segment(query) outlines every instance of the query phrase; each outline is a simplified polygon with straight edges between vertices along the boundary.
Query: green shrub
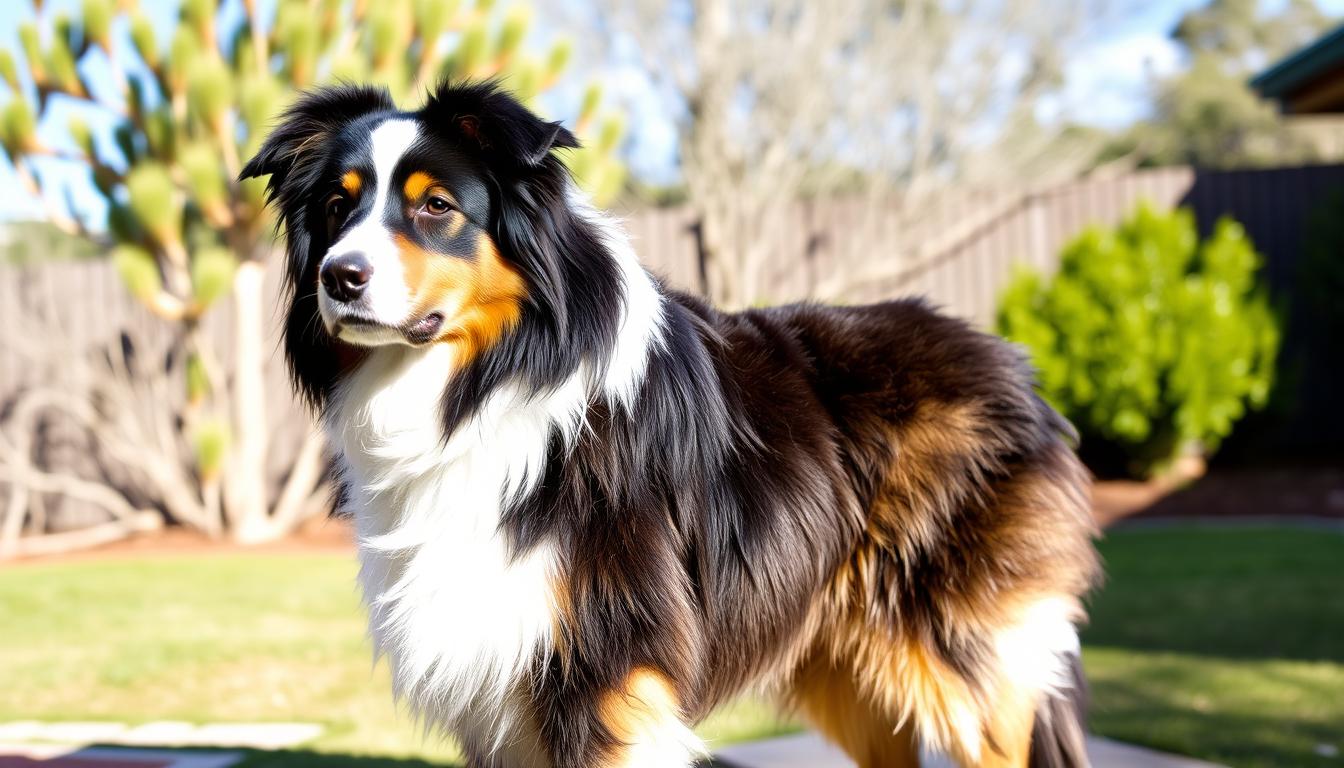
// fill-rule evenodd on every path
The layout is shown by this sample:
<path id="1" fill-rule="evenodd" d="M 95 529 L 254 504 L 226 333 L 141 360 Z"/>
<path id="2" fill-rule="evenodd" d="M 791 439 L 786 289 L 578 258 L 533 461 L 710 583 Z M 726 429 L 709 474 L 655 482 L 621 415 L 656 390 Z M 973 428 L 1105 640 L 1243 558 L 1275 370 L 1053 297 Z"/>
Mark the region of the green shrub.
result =
<path id="1" fill-rule="evenodd" d="M 1209 239 L 1200 243 L 1192 213 L 1183 210 L 1164 215 L 1144 206 L 1115 230 L 1092 228 L 1064 248 L 1059 273 L 1051 280 L 1030 271 L 1018 275 L 1002 295 L 998 315 L 998 331 L 1029 349 L 1045 396 L 1079 427 L 1086 447 L 1099 444 L 1123 452 L 1131 472 L 1144 475 L 1160 472 L 1185 453 L 1211 454 L 1248 407 L 1260 407 L 1268 400 L 1279 341 L 1278 326 L 1266 293 L 1255 278 L 1261 261 L 1239 223 L 1222 219 Z"/>

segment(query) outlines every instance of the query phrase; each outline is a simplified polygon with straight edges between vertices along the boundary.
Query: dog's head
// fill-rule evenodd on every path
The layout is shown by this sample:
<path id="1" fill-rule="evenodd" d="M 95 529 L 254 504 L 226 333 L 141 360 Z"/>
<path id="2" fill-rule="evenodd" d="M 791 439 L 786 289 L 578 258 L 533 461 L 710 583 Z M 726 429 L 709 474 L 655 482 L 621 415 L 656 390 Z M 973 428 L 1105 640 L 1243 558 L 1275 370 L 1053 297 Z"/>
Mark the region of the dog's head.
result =
<path id="1" fill-rule="evenodd" d="M 570 177 L 552 149 L 577 147 L 575 137 L 559 124 L 540 119 L 493 84 L 442 85 L 417 112 L 398 111 L 385 90 L 344 85 L 311 92 L 294 104 L 243 171 L 243 178 L 270 175 L 268 190 L 283 219 L 287 241 L 290 304 L 286 335 L 286 353 L 299 388 L 319 407 L 336 379 L 370 347 L 452 345 L 456 370 L 475 373 L 477 389 L 504 375 L 505 342 L 523 334 L 531 345 L 566 346 L 576 332 L 588 337 L 602 329 L 576 327 L 574 315 L 583 313 L 568 289 L 579 276 L 596 285 L 612 282 L 596 236 L 570 208 Z"/>

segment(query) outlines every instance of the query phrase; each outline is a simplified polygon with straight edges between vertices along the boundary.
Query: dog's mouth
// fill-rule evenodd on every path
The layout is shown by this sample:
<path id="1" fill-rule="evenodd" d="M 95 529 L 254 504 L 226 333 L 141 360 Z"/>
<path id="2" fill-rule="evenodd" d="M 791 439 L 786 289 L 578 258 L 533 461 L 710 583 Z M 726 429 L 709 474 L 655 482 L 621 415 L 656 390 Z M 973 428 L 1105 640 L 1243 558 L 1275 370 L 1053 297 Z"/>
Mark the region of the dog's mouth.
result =
<path id="1" fill-rule="evenodd" d="M 379 339 L 375 343 L 391 343 L 399 336 L 412 346 L 421 346 L 435 341 L 443 327 L 445 319 L 442 313 L 435 311 L 408 322 L 397 325 L 388 324 L 366 315 L 353 313 L 343 315 L 335 319 L 330 328 L 331 335 L 357 345 L 367 345 L 370 340 Z"/>
<path id="2" fill-rule="evenodd" d="M 339 337 L 346 329 L 373 329 L 386 327 L 386 325 L 369 316 L 353 313 L 342 313 L 327 321 L 328 329 L 332 336 Z"/>
<path id="3" fill-rule="evenodd" d="M 419 345 L 431 342 L 437 337 L 443 326 L 444 318 L 440 312 L 432 312 L 400 328 L 401 332 L 408 342 L 414 345 Z"/>

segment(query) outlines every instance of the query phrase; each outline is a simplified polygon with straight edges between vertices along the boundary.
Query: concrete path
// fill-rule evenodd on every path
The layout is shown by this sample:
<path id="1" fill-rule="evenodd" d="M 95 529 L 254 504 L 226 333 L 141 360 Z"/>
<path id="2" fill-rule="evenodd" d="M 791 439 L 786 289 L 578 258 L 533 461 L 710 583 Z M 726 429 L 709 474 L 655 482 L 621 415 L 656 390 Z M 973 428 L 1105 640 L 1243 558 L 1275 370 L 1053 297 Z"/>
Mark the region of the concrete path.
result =
<path id="1" fill-rule="evenodd" d="M 243 752 L 232 752 L 155 749 L 136 749 L 89 747 L 81 748 L 68 745 L 42 744 L 0 744 L 0 768 L 228 768 L 243 758 Z"/>
<path id="2" fill-rule="evenodd" d="M 89 748 L 86 744 L 170 747 L 237 747 L 275 749 L 296 746 L 321 734 L 321 725 L 302 723 L 205 724 L 164 721 L 131 727 L 121 723 L 45 723 L 34 721 L 0 723 L 0 768 L 225 768 L 240 758 L 240 753 L 202 752 L 174 749 L 151 749 Z M 716 754 L 713 768 L 853 768 L 853 762 L 814 734 L 802 734 L 721 748 Z M 1222 768 L 1208 763 L 1094 737 L 1089 739 L 1089 751 L 1094 768 Z M 951 763 L 938 756 L 926 756 L 923 768 L 952 768 Z"/>
<path id="3" fill-rule="evenodd" d="M 853 768 L 853 763 L 842 753 L 813 734 L 801 734 L 764 741 L 726 747 L 716 752 L 717 765 L 721 768 Z M 1093 768 L 1221 768 L 1212 764 L 1184 757 L 1161 753 L 1097 737 L 1090 737 L 1088 746 Z M 924 768 L 952 768 L 952 763 L 938 756 L 926 756 L 923 764 Z"/>
<path id="4" fill-rule="evenodd" d="M 0 724 L 0 742 L 122 745 L 131 746 L 182 747 L 237 747 L 259 749 L 279 749 L 296 746 L 317 737 L 323 730 L 321 725 L 306 723 L 228 723 L 200 724 L 176 721 L 157 721 L 134 726 L 113 722 L 61 722 L 15 721 Z"/>

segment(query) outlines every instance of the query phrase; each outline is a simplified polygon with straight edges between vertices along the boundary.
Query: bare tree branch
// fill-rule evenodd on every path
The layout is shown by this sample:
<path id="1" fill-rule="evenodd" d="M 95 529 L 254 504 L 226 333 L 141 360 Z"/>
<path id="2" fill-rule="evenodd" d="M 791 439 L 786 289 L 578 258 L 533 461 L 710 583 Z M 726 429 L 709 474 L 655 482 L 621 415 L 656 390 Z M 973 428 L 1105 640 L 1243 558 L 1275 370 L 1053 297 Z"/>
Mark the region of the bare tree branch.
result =
<path id="1" fill-rule="evenodd" d="M 162 519 L 154 512 L 145 512 L 127 524 L 119 520 L 70 531 L 18 539 L 8 551 L 0 553 L 0 560 L 15 557 L 32 557 L 58 554 L 85 549 L 128 538 L 133 535 L 158 530 L 162 525 Z"/>
<path id="2" fill-rule="evenodd" d="M 781 250 L 799 247 L 798 223 L 789 218 L 799 197 L 843 195 L 854 201 L 852 231 L 830 246 L 842 266 L 814 296 L 842 296 L 854 281 L 845 276 L 899 272 L 928 252 L 915 235 L 936 205 L 955 194 L 976 194 L 1033 179 L 1043 182 L 1076 173 L 1079 157 L 1052 152 L 1062 126 L 1037 120 L 1037 107 L 1061 82 L 1060 60 L 1101 5 L 1125 0 L 976 0 L 955 3 L 942 0 L 707 0 L 615 2 L 603 2 L 600 22 L 636 40 L 642 69 L 680 114 L 680 162 L 691 205 L 700 221 L 711 298 L 731 308 L 781 298 L 769 294 Z"/>

